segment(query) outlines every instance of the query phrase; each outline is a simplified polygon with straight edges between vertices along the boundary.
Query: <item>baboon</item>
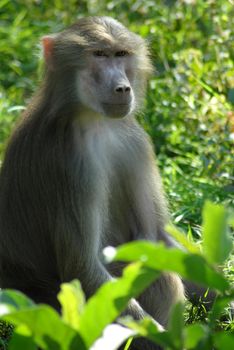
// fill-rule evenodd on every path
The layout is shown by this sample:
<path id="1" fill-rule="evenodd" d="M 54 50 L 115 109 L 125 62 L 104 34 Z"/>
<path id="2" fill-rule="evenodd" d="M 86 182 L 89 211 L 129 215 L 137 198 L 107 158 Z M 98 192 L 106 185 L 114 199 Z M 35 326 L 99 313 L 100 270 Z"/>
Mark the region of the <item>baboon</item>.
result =
<path id="1" fill-rule="evenodd" d="M 169 238 L 163 229 L 169 217 L 151 141 L 134 116 L 141 107 L 145 93 L 147 80 L 152 72 L 152 66 L 146 41 L 130 31 L 117 21 L 108 17 L 87 17 L 62 32 L 42 38 L 45 63 L 45 76 L 41 87 L 26 110 L 9 142 L 0 174 L 0 287 L 5 288 L 17 288 L 37 302 L 47 303 L 59 309 L 56 296 L 62 282 L 79 279 L 88 299 L 102 284 L 121 273 L 121 266 L 117 264 L 109 267 L 104 266 L 100 257 L 104 246 L 116 246 L 134 240 L 144 239 L 152 241 L 162 240 L 169 245 Z M 176 302 L 184 298 L 183 284 L 177 274 L 165 273 L 138 298 L 139 303 L 132 301 L 126 312 L 138 320 L 148 313 L 165 328 L 171 307 Z M 156 345 L 142 339 L 133 343 L 133 349 L 159 349 Z"/>

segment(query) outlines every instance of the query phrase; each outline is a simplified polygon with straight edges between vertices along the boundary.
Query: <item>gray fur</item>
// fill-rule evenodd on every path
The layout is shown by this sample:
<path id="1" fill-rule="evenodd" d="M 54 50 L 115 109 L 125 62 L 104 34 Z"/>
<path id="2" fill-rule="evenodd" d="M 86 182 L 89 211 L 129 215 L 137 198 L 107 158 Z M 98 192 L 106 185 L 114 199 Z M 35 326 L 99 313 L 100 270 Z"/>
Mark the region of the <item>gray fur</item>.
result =
<path id="1" fill-rule="evenodd" d="M 53 36 L 53 50 L 47 57 L 46 75 L 42 85 L 12 136 L 8 145 L 0 176 L 0 287 L 5 288 L 16 288 L 27 294 L 37 302 L 46 302 L 59 309 L 56 297 L 60 284 L 75 278 L 80 280 L 87 297 L 93 295 L 99 286 L 121 272 L 120 265 L 105 267 L 100 260 L 102 249 L 107 245 L 116 246 L 132 240 L 145 239 L 156 241 L 161 239 L 167 242 L 164 228 L 168 215 L 152 145 L 147 135 L 134 118 L 134 112 L 140 107 L 147 80 L 152 68 L 146 43 L 115 20 L 106 17 L 100 18 L 95 17 L 81 20 L 63 32 Z M 164 274 L 139 297 L 140 305 L 132 301 L 126 312 L 139 320 L 147 312 L 165 327 L 171 307 L 178 300 L 183 299 L 183 285 L 179 278 L 172 274 Z M 159 349 L 146 340 L 135 341 L 134 349 Z M 107 51 L 109 59 L 93 57 L 89 52 L 102 48 Z M 117 58 L 112 54 L 119 50 L 127 50 L 127 57 Z M 116 89 L 118 85 L 129 88 L 123 93 Z M 109 101 L 110 105 L 101 105 L 102 99 Z"/>

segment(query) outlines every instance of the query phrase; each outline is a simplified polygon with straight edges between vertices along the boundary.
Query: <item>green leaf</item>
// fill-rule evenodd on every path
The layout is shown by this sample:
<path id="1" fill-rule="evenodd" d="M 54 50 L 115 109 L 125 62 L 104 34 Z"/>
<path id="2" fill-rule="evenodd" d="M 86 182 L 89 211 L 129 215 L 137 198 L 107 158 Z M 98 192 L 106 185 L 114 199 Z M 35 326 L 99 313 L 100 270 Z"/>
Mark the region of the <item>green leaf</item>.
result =
<path id="1" fill-rule="evenodd" d="M 78 334 L 73 329 L 68 326 L 60 319 L 58 314 L 50 307 L 45 305 L 38 305 L 26 310 L 14 311 L 2 316 L 3 319 L 15 325 L 23 325 L 27 327 L 29 334 L 33 336 L 35 343 L 43 349 L 47 349 L 50 350 L 54 349 L 69 350 L 76 345 L 79 349 L 83 350 L 87 350 Z M 25 341 L 27 344 L 28 340 L 26 337 Z M 22 342 L 24 337 L 21 337 Z"/>
<path id="2" fill-rule="evenodd" d="M 148 338 L 152 341 L 164 347 L 174 348 L 174 343 L 168 331 L 162 331 L 162 328 L 156 326 L 154 321 L 152 319 L 148 318 L 143 318 L 145 319 L 139 321 L 135 321 L 131 319 L 126 318 L 124 319 L 120 319 L 120 322 L 127 327 L 128 327 L 135 331 L 137 336 L 140 336 Z"/>
<path id="3" fill-rule="evenodd" d="M 208 331 L 208 327 L 204 325 L 200 324 L 193 324 L 185 327 L 184 332 L 184 345 L 185 349 L 191 349 L 196 348 L 201 341 L 203 339 L 207 337 Z"/>
<path id="4" fill-rule="evenodd" d="M 171 225 L 167 225 L 166 228 L 166 232 L 167 232 L 179 243 L 189 252 L 191 253 L 195 253 L 199 254 L 200 252 L 199 246 L 196 244 L 190 241 L 185 234 L 179 231 L 175 226 Z"/>
<path id="5" fill-rule="evenodd" d="M 216 289 L 222 292 L 226 291 L 230 287 L 227 279 L 210 266 L 202 256 L 195 254 L 190 254 L 179 249 L 173 248 L 167 248 L 162 244 L 154 244 L 148 241 L 134 241 L 121 246 L 116 249 L 115 255 L 112 255 L 112 259 L 116 261 L 117 260 L 129 262 L 134 261 L 141 261 L 146 266 L 156 270 L 176 272 L 184 278 L 196 282 L 213 289 Z"/>
<path id="6" fill-rule="evenodd" d="M 80 333 L 85 342 L 88 347 L 100 336 L 104 328 L 110 323 L 114 321 L 117 317 L 126 307 L 130 298 L 137 296 L 158 277 L 159 273 L 149 268 L 143 267 L 141 263 L 136 263 L 127 267 L 123 272 L 123 277 L 115 279 L 103 285 L 92 298 L 90 298 L 86 305 L 80 320 Z"/>
<path id="7" fill-rule="evenodd" d="M 13 310 L 30 307 L 34 306 L 35 304 L 33 301 L 22 293 L 18 291 L 7 289 L 3 290 L 0 290 L 0 305 L 1 303 L 0 312 L 0 316 L 5 313 L 4 310 L 4 306 L 12 310 Z"/>
<path id="8" fill-rule="evenodd" d="M 218 333 L 217 332 L 214 336 L 214 343 L 218 350 L 229 350 L 234 349 L 234 333 L 222 332 Z"/>
<path id="9" fill-rule="evenodd" d="M 224 262 L 228 257 L 233 247 L 232 241 L 228 229 L 228 216 L 223 206 L 214 204 L 208 201 L 205 205 L 203 211 L 203 241 L 204 253 L 206 257 L 211 263 L 215 263 L 219 264 Z"/>
<path id="10" fill-rule="evenodd" d="M 21 349 L 28 350 L 37 350 L 37 347 L 30 332 L 26 326 L 22 325 L 20 325 L 14 329 L 14 332 L 12 337 L 9 343 L 9 350 L 17 350 Z"/>
<path id="11" fill-rule="evenodd" d="M 181 303 L 177 303 L 177 304 L 173 306 L 170 317 L 168 328 L 171 338 L 173 341 L 175 348 L 180 350 L 184 348 L 183 343 L 183 338 L 184 320 L 183 313 L 184 309 L 184 305 Z"/>
<path id="12" fill-rule="evenodd" d="M 6 4 L 10 2 L 10 0 L 1 0 L 0 3 L 0 9 L 4 7 Z"/>
<path id="13" fill-rule="evenodd" d="M 75 280 L 70 283 L 65 283 L 61 285 L 61 290 L 58 295 L 58 298 L 61 304 L 62 308 L 62 317 L 65 323 L 69 324 L 73 329 L 79 330 L 80 318 L 80 316 L 83 310 L 85 303 L 85 299 L 84 294 L 81 288 L 80 282 L 77 280 Z"/>

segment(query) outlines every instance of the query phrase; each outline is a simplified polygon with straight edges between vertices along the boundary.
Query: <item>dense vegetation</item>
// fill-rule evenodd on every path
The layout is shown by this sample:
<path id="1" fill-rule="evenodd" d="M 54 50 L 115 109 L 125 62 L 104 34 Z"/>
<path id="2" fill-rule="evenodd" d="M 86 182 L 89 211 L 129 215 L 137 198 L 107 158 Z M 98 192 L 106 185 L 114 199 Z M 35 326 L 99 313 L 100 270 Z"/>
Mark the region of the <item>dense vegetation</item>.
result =
<path id="1" fill-rule="evenodd" d="M 3 157 L 7 138 L 24 108 L 42 77 L 42 66 L 39 43 L 41 35 L 59 31 L 79 18 L 88 15 L 110 15 L 121 21 L 132 30 L 147 38 L 150 43 L 155 69 L 155 73 L 150 82 L 144 111 L 138 117 L 140 122 L 151 136 L 154 143 L 174 222 L 189 234 L 191 244 L 192 236 L 197 240 L 196 249 L 185 242 L 189 252 L 198 255 L 198 248 L 201 237 L 202 208 L 206 199 L 223 204 L 227 209 L 228 220 L 222 207 L 206 207 L 214 236 L 216 227 L 216 242 L 220 249 L 213 246 L 210 238 L 202 244 L 207 258 L 199 264 L 223 265 L 227 278 L 219 281 L 215 287 L 223 297 L 217 307 L 208 315 L 203 307 L 191 308 L 187 311 L 186 320 L 192 322 L 202 319 L 207 325 L 195 323 L 194 328 L 185 328 L 179 323 L 181 311 L 180 305 L 172 316 L 171 327 L 163 342 L 171 349 L 211 349 L 215 345 L 219 349 L 230 349 L 234 346 L 233 323 L 227 310 L 221 321 L 217 321 L 233 292 L 226 281 L 234 282 L 233 258 L 227 254 L 231 252 L 231 244 L 227 237 L 226 220 L 233 226 L 232 210 L 234 205 L 234 47 L 234 0 L 176 0 L 142 1 L 124 0 L 103 1 L 89 0 L 50 1 L 30 0 L 19 1 L 0 0 L 0 157 Z M 79 349 L 86 349 L 94 339 L 87 340 L 81 323 L 89 321 L 79 321 L 81 309 L 74 317 L 65 311 L 64 321 L 57 320 L 56 316 L 48 316 L 49 323 L 42 329 L 31 329 L 30 325 L 34 324 L 33 317 L 39 317 L 37 311 L 45 320 L 51 311 L 41 311 L 21 296 L 2 293 L 1 298 L 5 307 L 13 313 L 7 319 L 18 325 L 12 349 L 35 349 L 35 343 L 46 349 L 69 349 L 69 340 L 61 345 L 63 336 L 67 331 L 73 339 L 73 329 L 81 332 L 76 334 L 76 338 L 81 335 L 86 345 L 80 345 Z M 166 269 L 166 265 L 148 267 L 146 262 L 134 266 L 127 272 L 129 283 L 138 278 L 138 287 L 134 291 L 130 289 L 127 298 L 140 292 L 147 275 L 149 281 L 156 276 L 155 270 Z M 148 322 L 140 326 L 132 325 L 139 334 L 148 334 L 159 339 Z M 82 309 L 83 305 L 80 288 L 76 284 L 65 288 L 75 290 L 73 302 Z M 52 317 L 54 321 L 54 327 L 61 329 L 61 339 L 51 337 L 54 332 Z M 96 333 L 88 322 L 88 326 L 96 334 L 100 334 L 102 327 L 114 319 L 105 319 Z M 209 287 L 214 286 L 215 277 L 202 282 Z M 63 323 L 59 326 L 56 322 L 67 322 L 72 328 L 62 331 Z M 47 335 L 52 343 L 41 342 L 40 334 Z M 137 260 L 140 256 L 132 255 L 129 247 L 129 260 Z M 5 327 L 4 339 L 8 339 L 11 329 Z M 213 332 L 220 329 L 228 329 L 230 333 L 217 333 Z M 18 341 L 26 340 L 28 344 L 20 347 Z M 144 247 L 144 256 L 150 253 L 150 248 Z M 174 266 L 175 270 L 183 275 L 183 271 Z M 19 318 L 14 314 L 21 309 Z M 125 282 L 121 282 L 121 291 Z M 116 312 L 122 309 L 124 302 Z M 213 213 L 217 220 L 211 218 Z M 26 328 L 25 319 L 29 322 Z"/>
<path id="2" fill-rule="evenodd" d="M 198 245 L 189 240 L 172 226 L 167 229 L 184 245 L 185 250 L 174 249 L 168 249 L 162 244 L 155 245 L 149 242 L 132 242 L 120 247 L 116 250 L 109 247 L 104 250 L 107 261 L 119 260 L 132 263 L 125 269 L 122 277 L 111 281 L 103 285 L 92 298 L 85 302 L 84 296 L 78 281 L 62 285 L 58 298 L 62 307 L 62 313 L 61 317 L 50 307 L 46 305 L 37 305 L 20 293 L 15 291 L 0 291 L 1 348 L 5 350 L 9 342 L 8 350 L 36 350 L 37 346 L 47 350 L 105 350 L 115 350 L 124 340 L 130 339 L 125 348 L 127 350 L 133 336 L 142 336 L 147 337 L 169 350 L 191 349 L 196 350 L 231 350 L 234 345 L 234 325 L 227 311 L 229 302 L 234 299 L 234 291 L 229 281 L 217 268 L 227 260 L 232 249 L 231 239 L 228 228 L 230 218 L 223 207 L 207 202 L 203 212 L 203 243 Z M 172 311 L 168 329 L 162 332 L 149 318 L 137 322 L 125 317 L 118 321 L 128 329 L 118 325 L 111 324 L 126 306 L 129 299 L 138 295 L 154 280 L 159 276 L 160 271 L 173 271 L 180 274 L 184 278 L 200 283 L 209 288 L 215 289 L 218 294 L 217 298 L 211 310 L 207 312 L 204 305 L 195 306 L 188 311 L 184 321 L 184 308 L 182 304 L 177 304 Z M 15 327 L 13 333 L 12 323 Z"/>

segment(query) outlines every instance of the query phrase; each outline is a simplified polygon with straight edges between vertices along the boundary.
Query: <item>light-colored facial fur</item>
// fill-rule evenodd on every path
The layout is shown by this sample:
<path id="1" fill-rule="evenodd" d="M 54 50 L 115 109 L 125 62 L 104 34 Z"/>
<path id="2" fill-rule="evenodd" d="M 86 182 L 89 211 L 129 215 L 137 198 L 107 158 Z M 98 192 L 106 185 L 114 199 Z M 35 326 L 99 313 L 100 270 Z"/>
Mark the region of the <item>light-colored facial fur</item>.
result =
<path id="1" fill-rule="evenodd" d="M 94 112 L 96 112 L 108 117 L 124 117 L 134 111 L 135 105 L 135 96 L 133 88 L 135 83 L 134 78 L 134 57 L 128 52 L 123 50 L 121 51 L 110 50 L 99 49 L 101 50 L 88 51 L 86 54 L 86 60 L 87 64 L 85 68 L 77 72 L 78 94 L 81 103 L 84 107 L 89 108 Z"/>

